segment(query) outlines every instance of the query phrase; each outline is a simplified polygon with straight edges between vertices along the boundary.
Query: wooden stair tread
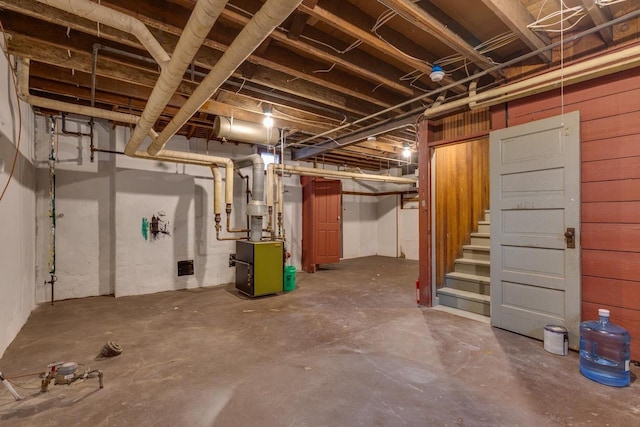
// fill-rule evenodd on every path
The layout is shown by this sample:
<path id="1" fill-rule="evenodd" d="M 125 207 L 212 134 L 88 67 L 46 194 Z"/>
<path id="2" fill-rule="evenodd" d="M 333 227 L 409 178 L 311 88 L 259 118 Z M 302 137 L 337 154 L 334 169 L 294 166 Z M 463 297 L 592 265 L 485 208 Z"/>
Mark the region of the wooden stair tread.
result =
<path id="1" fill-rule="evenodd" d="M 490 237 L 490 233 L 486 233 L 472 232 L 470 235 L 470 236 L 475 237 L 484 237 L 488 238 Z"/>
<path id="2" fill-rule="evenodd" d="M 485 266 L 490 266 L 490 261 L 480 260 L 465 258 L 459 258 L 455 260 L 455 263 L 464 264 L 474 265 Z"/>
<path id="3" fill-rule="evenodd" d="M 483 283 L 486 284 L 490 284 L 490 277 L 471 274 L 466 273 L 454 272 L 446 273 L 446 277 L 455 279 L 464 280 Z"/>
<path id="4" fill-rule="evenodd" d="M 460 309 L 442 305 L 438 305 L 431 308 L 431 309 L 443 312 L 473 320 L 482 322 L 490 325 L 490 317 L 488 316 L 471 312 Z"/>
<path id="5" fill-rule="evenodd" d="M 467 300 L 479 302 L 487 304 L 491 303 L 490 302 L 490 296 L 456 289 L 444 287 L 437 290 L 437 294 L 444 294 Z"/>
<path id="6" fill-rule="evenodd" d="M 474 250 L 481 251 L 490 252 L 490 246 L 472 245 L 463 245 L 463 250 L 465 249 L 470 250 Z"/>

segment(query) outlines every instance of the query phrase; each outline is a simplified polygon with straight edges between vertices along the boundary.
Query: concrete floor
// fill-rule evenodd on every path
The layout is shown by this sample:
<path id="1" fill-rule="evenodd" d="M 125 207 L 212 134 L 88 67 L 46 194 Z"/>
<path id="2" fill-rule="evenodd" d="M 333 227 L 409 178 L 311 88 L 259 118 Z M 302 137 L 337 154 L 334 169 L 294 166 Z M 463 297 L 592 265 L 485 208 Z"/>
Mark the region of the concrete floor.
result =
<path id="1" fill-rule="evenodd" d="M 51 386 L 46 395 L 32 389 L 18 389 L 27 399 L 16 403 L 5 389 L 0 387 L 0 425 L 5 426 L 521 426 L 573 425 L 624 426 L 640 425 L 640 402 L 637 382 L 622 390 L 597 384 L 579 375 L 577 353 L 564 357 L 545 353 L 540 342 L 433 309 L 416 308 L 414 292 L 417 262 L 372 256 L 325 267 L 315 274 L 298 273 L 296 291 L 287 294 L 251 300 L 239 296 L 234 289 L 221 287 L 121 298 L 100 297 L 66 301 L 38 307 L 0 361 L 0 368 L 8 378 L 42 370 L 53 361 L 76 361 L 105 371 L 105 388 L 99 391 L 96 379 L 67 386 Z M 94 360 L 105 342 L 114 339 L 125 351 L 113 359 Z M 14 380 L 28 387 L 39 387 L 38 377 L 27 377 Z"/>

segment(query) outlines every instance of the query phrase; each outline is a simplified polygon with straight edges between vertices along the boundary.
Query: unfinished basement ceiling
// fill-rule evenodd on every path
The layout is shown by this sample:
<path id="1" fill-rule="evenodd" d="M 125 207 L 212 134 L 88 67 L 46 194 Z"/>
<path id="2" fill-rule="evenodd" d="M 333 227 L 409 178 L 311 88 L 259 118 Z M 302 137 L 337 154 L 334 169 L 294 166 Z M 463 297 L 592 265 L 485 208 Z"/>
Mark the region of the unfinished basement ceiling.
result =
<path id="1" fill-rule="evenodd" d="M 298 8 L 235 72 L 178 133 L 188 138 L 216 140 L 212 125 L 217 115 L 261 124 L 264 106 L 271 106 L 276 127 L 282 129 L 295 158 L 375 170 L 408 163 L 402 155 L 403 146 L 409 144 L 415 152 L 415 120 L 435 99 L 429 92 L 558 41 L 563 28 L 565 38 L 640 8 L 639 0 L 583 0 L 565 0 L 562 16 L 560 0 L 304 0 Z M 33 0 L 0 0 L 0 18 L 8 35 L 9 53 L 31 60 L 29 85 L 31 94 L 58 100 L 140 115 L 159 75 L 159 67 L 134 36 Z M 160 132 L 264 2 L 257 0 L 230 0 L 154 128 Z M 100 4 L 140 19 L 168 53 L 172 52 L 197 0 L 101 0 Z M 564 51 L 564 63 L 598 54 L 635 41 L 638 35 L 638 19 L 625 21 L 570 43 Z M 511 67 L 488 73 L 478 80 L 478 89 L 498 86 L 560 65 L 560 49 L 543 52 Z M 429 77 L 433 64 L 441 65 L 447 75 L 441 83 L 433 83 Z M 449 100 L 468 92 L 468 84 L 453 85 L 446 95 Z M 526 27 L 539 20 L 538 32 Z M 365 120 L 359 120 L 384 110 L 390 111 Z M 357 138 L 343 139 L 362 128 Z M 380 124 L 388 125 L 380 130 L 374 127 Z"/>

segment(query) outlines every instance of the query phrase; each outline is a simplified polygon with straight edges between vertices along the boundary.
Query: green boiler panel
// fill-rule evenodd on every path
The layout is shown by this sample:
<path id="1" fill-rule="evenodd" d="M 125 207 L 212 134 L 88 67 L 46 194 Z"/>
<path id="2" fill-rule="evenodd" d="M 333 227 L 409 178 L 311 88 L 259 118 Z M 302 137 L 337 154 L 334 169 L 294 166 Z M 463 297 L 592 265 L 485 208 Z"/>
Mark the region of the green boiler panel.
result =
<path id="1" fill-rule="evenodd" d="M 236 287 L 240 292 L 252 297 L 278 293 L 283 291 L 283 242 L 279 241 L 263 241 L 259 242 L 243 241 L 237 241 L 236 246 L 236 277 L 235 281 Z"/>

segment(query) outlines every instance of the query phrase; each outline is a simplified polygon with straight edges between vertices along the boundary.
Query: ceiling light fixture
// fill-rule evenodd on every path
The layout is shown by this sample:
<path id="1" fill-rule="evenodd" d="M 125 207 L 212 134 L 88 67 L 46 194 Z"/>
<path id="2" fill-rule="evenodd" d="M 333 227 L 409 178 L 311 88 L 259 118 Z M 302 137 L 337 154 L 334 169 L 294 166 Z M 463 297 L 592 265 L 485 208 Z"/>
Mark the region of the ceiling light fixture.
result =
<path id="1" fill-rule="evenodd" d="M 270 128 L 273 126 L 274 122 L 272 115 L 272 110 L 271 105 L 264 105 L 263 107 L 263 111 L 264 115 L 263 124 L 266 128 Z"/>
<path id="2" fill-rule="evenodd" d="M 408 143 L 404 143 L 403 146 L 403 150 L 402 154 L 405 158 L 409 158 L 411 156 L 411 152 L 410 147 Z"/>
<path id="3" fill-rule="evenodd" d="M 432 67 L 432 71 L 429 76 L 432 81 L 435 82 L 439 82 L 443 79 L 445 75 L 444 71 L 442 67 L 438 65 L 433 65 Z"/>

